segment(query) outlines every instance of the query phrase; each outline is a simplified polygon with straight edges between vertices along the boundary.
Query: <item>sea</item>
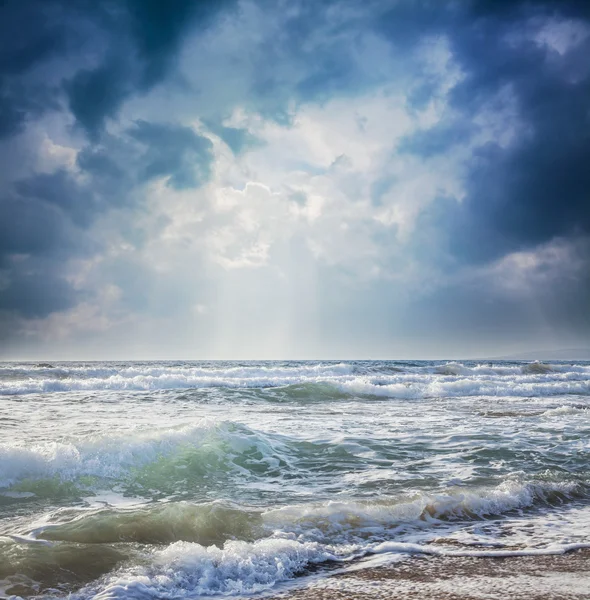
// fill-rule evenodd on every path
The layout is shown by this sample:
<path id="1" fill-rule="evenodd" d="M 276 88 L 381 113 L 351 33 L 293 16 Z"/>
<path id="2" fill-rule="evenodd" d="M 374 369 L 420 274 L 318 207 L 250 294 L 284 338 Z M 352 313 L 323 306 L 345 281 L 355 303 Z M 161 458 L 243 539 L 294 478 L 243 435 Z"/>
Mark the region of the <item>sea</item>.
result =
<path id="1" fill-rule="evenodd" d="M 556 554 L 590 546 L 590 362 L 433 361 L 211 361 L 0 363 L 0 597 L 108 599 L 136 598 L 263 597 L 348 569 L 411 560 L 416 555 L 493 557 Z"/>

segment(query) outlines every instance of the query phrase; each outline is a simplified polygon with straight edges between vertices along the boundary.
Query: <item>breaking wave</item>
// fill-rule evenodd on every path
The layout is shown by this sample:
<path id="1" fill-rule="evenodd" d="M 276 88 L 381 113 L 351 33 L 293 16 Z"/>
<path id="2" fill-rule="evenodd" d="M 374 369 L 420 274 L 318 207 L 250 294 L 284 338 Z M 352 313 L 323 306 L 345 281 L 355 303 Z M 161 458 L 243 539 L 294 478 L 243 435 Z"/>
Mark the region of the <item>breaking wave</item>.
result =
<path id="1" fill-rule="evenodd" d="M 555 371 L 555 368 L 551 365 L 536 361 L 525 365 L 521 368 L 523 373 L 539 374 L 543 374 L 550 373 Z"/>
<path id="2" fill-rule="evenodd" d="M 128 508 L 108 508 L 74 511 L 58 511 L 53 518 L 63 522 L 45 524 L 28 533 L 31 538 L 54 542 L 95 543 L 137 542 L 143 544 L 161 544 L 181 541 L 218 546 L 232 540 L 251 542 L 274 534 L 302 537 L 310 541 L 343 545 L 394 536 L 409 527 L 430 528 L 438 523 L 482 519 L 532 507 L 553 506 L 584 498 L 589 491 L 586 481 L 507 480 L 494 487 L 456 489 L 445 493 L 395 497 L 366 501 L 327 501 L 320 503 L 292 505 L 262 510 L 217 501 L 201 504 L 183 502 L 150 504 Z"/>
<path id="3" fill-rule="evenodd" d="M 240 364 L 226 363 L 222 365 L 142 363 L 118 364 L 73 364 L 34 366 L 17 365 L 0 367 L 0 395 L 45 394 L 61 392 L 120 391 L 131 392 L 165 390 L 207 389 L 214 388 L 253 390 L 282 388 L 282 399 L 293 400 L 326 399 L 344 394 L 367 395 L 400 398 L 422 398 L 482 395 L 497 396 L 501 395 L 529 397 L 539 395 L 590 394 L 590 365 L 547 364 L 536 362 L 524 364 L 464 364 L 458 362 L 397 365 L 385 363 L 334 363 Z"/>
<path id="4" fill-rule="evenodd" d="M 229 472 L 271 475 L 273 470 L 288 468 L 286 461 L 290 450 L 280 440 L 280 436 L 268 436 L 240 424 L 227 421 L 218 422 L 203 420 L 199 424 L 176 428 L 125 433 L 87 437 L 67 442 L 49 442 L 41 444 L 20 444 L 0 443 L 0 488 L 9 488 L 13 491 L 43 495 L 77 494 L 81 489 L 93 489 L 106 482 L 112 483 L 117 481 L 142 483 L 144 487 L 157 486 L 165 488 L 190 478 L 194 481 L 204 477 L 223 477 Z"/>
<path id="5" fill-rule="evenodd" d="M 388 397 L 402 399 L 447 398 L 480 396 L 497 397 L 522 397 L 529 398 L 543 396 L 578 395 L 590 395 L 590 379 L 576 377 L 555 379 L 530 379 L 524 378 L 519 379 L 477 378 L 458 377 L 454 379 L 443 379 L 433 378 L 429 380 L 405 378 L 405 380 L 389 382 L 382 379 L 378 381 L 371 381 L 364 379 L 359 379 L 338 383 L 339 388 L 352 394 L 369 396 Z"/>

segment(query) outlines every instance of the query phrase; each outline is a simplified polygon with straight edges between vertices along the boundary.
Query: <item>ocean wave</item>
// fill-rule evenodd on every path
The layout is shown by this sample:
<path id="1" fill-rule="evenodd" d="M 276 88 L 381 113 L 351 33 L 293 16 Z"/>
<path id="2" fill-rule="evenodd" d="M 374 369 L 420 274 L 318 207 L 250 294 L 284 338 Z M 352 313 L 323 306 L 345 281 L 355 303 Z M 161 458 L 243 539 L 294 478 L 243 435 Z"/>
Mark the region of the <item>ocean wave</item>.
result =
<path id="1" fill-rule="evenodd" d="M 522 373 L 540 374 L 544 374 L 553 372 L 559 369 L 552 365 L 544 363 L 538 361 L 534 361 L 534 362 L 527 364 L 522 367 Z"/>
<path id="2" fill-rule="evenodd" d="M 73 518 L 62 522 L 41 525 L 28 534 L 35 539 L 40 540 L 86 544 L 110 544 L 124 542 L 130 542 L 144 544 L 168 544 L 178 541 L 196 542 L 204 546 L 221 545 L 228 540 L 235 539 L 246 541 L 252 541 L 263 536 L 262 511 L 216 502 L 197 504 L 186 502 L 169 502 L 126 508 L 106 508 L 90 510 L 84 510 Z M 63 515 L 59 514 L 52 518 L 63 521 Z"/>
<path id="3" fill-rule="evenodd" d="M 531 374 L 536 375 L 555 373 L 574 373 L 590 375 L 590 367 L 587 365 L 565 364 L 552 364 L 536 361 L 518 364 L 508 363 L 501 364 L 485 363 L 470 365 L 455 361 L 451 361 L 446 363 L 432 367 L 430 371 L 437 374 L 452 376 L 474 376 L 479 375 L 502 376 L 514 376 Z"/>
<path id="4" fill-rule="evenodd" d="M 141 483 L 145 488 L 153 485 L 174 488 L 175 483 L 183 481 L 189 476 L 196 482 L 206 476 L 224 477 L 228 472 L 268 474 L 274 470 L 288 468 L 286 458 L 290 450 L 276 437 L 268 436 L 238 423 L 205 419 L 196 424 L 170 429 L 159 429 L 88 437 L 70 441 L 33 444 L 13 444 L 6 442 L 0 444 L 0 488 L 8 488 L 17 492 L 30 492 L 45 496 L 79 494 L 81 489 L 94 489 L 105 481 L 112 483 L 117 481 Z"/>
<path id="5" fill-rule="evenodd" d="M 472 366 L 468 366 L 460 362 L 452 361 L 438 366 L 434 367 L 433 371 L 438 374 L 455 376 L 464 375 L 487 375 L 510 376 L 521 374 L 541 374 L 570 372 L 585 373 L 590 373 L 588 366 L 551 364 L 535 361 L 523 364 L 506 364 L 502 365 L 486 364 L 479 364 Z"/>
<path id="6" fill-rule="evenodd" d="M 157 544 L 181 541 L 198 543 L 205 546 L 222 544 L 231 539 L 251 542 L 272 535 L 294 535 L 298 539 L 326 544 L 348 544 L 379 538 L 389 538 L 409 528 L 430 529 L 440 523 L 480 520 L 503 515 L 516 510 L 554 506 L 585 498 L 588 493 L 588 482 L 567 480 L 534 480 L 508 479 L 493 487 L 457 488 L 446 493 L 417 494 L 411 497 L 402 495 L 377 500 L 357 501 L 351 500 L 289 505 L 262 510 L 217 501 L 198 504 L 187 502 L 158 503 L 128 508 L 108 508 L 58 512 L 47 521 L 27 534 L 34 539 L 58 542 L 97 543 L 135 542 L 145 544 Z"/>
<path id="7" fill-rule="evenodd" d="M 401 399 L 446 398 L 461 397 L 485 396 L 492 397 L 529 397 L 571 395 L 590 395 L 590 378 L 568 380 L 563 378 L 557 380 L 519 379 L 470 378 L 459 377 L 454 379 L 446 379 L 436 378 L 426 379 L 408 378 L 398 381 L 388 382 L 383 379 L 376 381 L 361 378 L 335 383 L 341 390 L 354 394 Z"/>
<path id="8" fill-rule="evenodd" d="M 496 486 L 470 489 L 460 488 L 448 493 L 420 494 L 412 498 L 398 498 L 367 501 L 345 502 L 332 501 L 319 504 L 287 506 L 268 511 L 263 516 L 264 523 L 282 531 L 317 536 L 316 540 L 344 541 L 351 534 L 372 536 L 375 532 L 382 533 L 385 527 L 388 531 L 387 535 L 394 535 L 396 530 L 410 526 L 427 528 L 436 523 L 480 519 L 503 515 L 512 511 L 534 507 L 559 505 L 567 501 L 583 499 L 588 493 L 588 483 L 579 481 L 556 481 L 508 479 Z"/>
<path id="9" fill-rule="evenodd" d="M 139 552 L 132 545 L 70 544 L 66 543 L 54 544 L 18 536 L 0 537 L 0 596 L 9 598 L 36 597 L 46 592 L 53 598 L 66 596 L 71 592 L 104 575 L 113 571 L 130 560 L 136 561 L 142 558 Z"/>

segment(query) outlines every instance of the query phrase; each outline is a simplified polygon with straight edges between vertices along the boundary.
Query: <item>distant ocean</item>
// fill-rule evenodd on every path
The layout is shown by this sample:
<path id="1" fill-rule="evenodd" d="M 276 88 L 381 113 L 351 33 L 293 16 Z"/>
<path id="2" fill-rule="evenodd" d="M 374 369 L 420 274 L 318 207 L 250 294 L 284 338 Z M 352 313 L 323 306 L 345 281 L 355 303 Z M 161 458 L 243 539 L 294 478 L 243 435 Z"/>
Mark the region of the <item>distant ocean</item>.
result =
<path id="1" fill-rule="evenodd" d="M 194 598 L 199 596 L 263 594 L 371 561 L 404 561 L 414 554 L 476 556 L 540 555 L 590 546 L 590 363 L 397 361 L 291 362 L 180 362 L 1 363 L 0 375 L 0 596 L 59 598 Z"/>

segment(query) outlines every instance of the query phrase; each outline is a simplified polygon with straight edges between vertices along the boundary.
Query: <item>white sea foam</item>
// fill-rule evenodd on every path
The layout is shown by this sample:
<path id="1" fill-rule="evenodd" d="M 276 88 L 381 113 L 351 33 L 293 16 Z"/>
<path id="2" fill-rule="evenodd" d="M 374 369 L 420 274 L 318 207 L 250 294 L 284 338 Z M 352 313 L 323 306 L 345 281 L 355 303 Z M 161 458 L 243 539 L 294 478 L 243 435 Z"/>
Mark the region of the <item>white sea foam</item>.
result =
<path id="1" fill-rule="evenodd" d="M 577 416 L 584 415 L 588 414 L 590 417 L 590 404 L 588 407 L 582 406 L 562 405 L 562 406 L 544 411 L 542 415 L 546 417 L 565 416 Z"/>
<path id="2" fill-rule="evenodd" d="M 565 544 L 517 550 L 471 549 L 460 550 L 434 547 L 404 542 L 386 542 L 361 548 L 357 546 L 329 546 L 292 539 L 270 538 L 251 543 L 229 541 L 221 548 L 214 546 L 204 547 L 196 543 L 178 542 L 157 553 L 148 567 L 137 568 L 106 579 L 94 597 L 98 600 L 120 599 L 125 598 L 184 597 L 251 594 L 267 590 L 303 571 L 312 564 L 330 561 L 341 561 L 365 554 L 421 554 L 437 556 L 472 557 L 494 557 L 531 556 L 560 554 L 577 549 L 590 547 L 590 543 Z M 90 589 L 83 590 L 81 595 L 95 592 Z"/>
<path id="3" fill-rule="evenodd" d="M 332 549 L 319 544 L 288 539 L 263 539 L 253 543 L 229 541 L 221 548 L 214 546 L 204 547 L 196 543 L 178 542 L 155 554 L 152 564 L 148 567 L 134 569 L 106 580 L 103 589 L 94 596 L 96 600 L 106 600 L 123 598 L 186 597 L 219 594 L 228 595 L 249 594 L 263 591 L 272 587 L 278 582 L 291 578 L 311 564 L 340 559 L 339 553 L 351 554 L 351 548 Z"/>
<path id="4" fill-rule="evenodd" d="M 192 543 L 178 542 L 157 553 L 149 566 L 130 570 L 105 579 L 97 590 L 96 586 L 82 591 L 76 596 L 81 597 L 92 595 L 98 600 L 164 597 L 184 598 L 199 596 L 222 595 L 233 596 L 263 592 L 305 570 L 312 564 L 330 561 L 342 561 L 366 554 L 374 555 L 393 554 L 399 559 L 400 555 L 418 554 L 440 556 L 492 558 L 522 556 L 556 555 L 582 548 L 590 548 L 590 543 L 565 544 L 546 547 L 515 550 L 448 549 L 403 542 L 386 542 L 362 548 L 351 546 L 329 546 L 290 539 L 271 538 L 251 543 L 228 541 L 221 549 L 215 546 L 205 547 Z"/>

